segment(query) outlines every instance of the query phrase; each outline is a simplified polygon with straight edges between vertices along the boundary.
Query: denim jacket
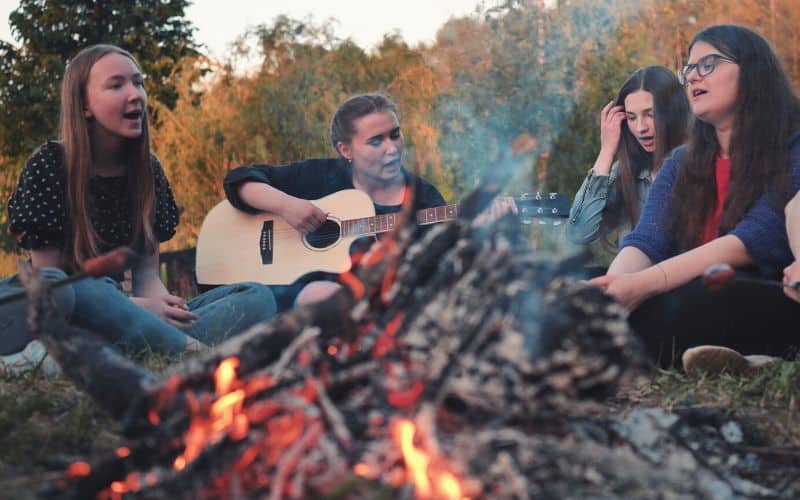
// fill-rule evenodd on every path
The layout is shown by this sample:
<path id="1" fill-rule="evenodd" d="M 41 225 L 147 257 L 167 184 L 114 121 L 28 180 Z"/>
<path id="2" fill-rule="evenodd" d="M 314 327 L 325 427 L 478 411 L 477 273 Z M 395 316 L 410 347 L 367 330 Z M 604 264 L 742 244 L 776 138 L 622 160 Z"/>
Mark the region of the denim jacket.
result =
<path id="1" fill-rule="evenodd" d="M 576 195 L 570 211 L 569 218 L 566 228 L 566 235 L 571 242 L 581 245 L 589 245 L 599 240 L 602 235 L 600 230 L 603 217 L 610 217 L 621 222 L 609 239 L 613 243 L 618 244 L 624 236 L 631 232 L 630 222 L 622 218 L 623 206 L 622 193 L 619 184 L 619 163 L 615 161 L 608 176 L 595 175 L 591 168 Z M 635 180 L 635 184 L 638 196 L 640 213 L 645 202 L 652 180 L 651 172 L 647 170 L 640 173 Z"/>

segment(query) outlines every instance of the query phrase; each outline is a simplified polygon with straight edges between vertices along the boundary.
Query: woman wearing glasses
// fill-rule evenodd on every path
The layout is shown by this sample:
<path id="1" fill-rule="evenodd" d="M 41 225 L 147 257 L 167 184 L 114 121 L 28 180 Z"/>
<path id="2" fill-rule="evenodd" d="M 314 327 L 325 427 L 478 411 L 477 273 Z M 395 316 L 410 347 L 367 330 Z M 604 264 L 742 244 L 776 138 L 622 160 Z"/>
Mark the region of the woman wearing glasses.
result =
<path id="1" fill-rule="evenodd" d="M 800 187 L 800 103 L 773 50 L 761 36 L 741 26 L 715 25 L 698 33 L 690 45 L 688 62 L 678 76 L 686 89 L 693 115 L 687 146 L 676 149 L 665 161 L 652 186 L 639 221 L 633 232 L 622 240 L 622 248 L 605 276 L 591 280 L 632 311 L 629 321 L 652 355 L 667 365 L 689 347 L 704 344 L 719 344 L 743 351 L 783 355 L 792 343 L 797 344 L 796 334 L 780 325 L 792 325 L 800 315 L 800 306 L 786 298 L 780 288 L 737 282 L 715 294 L 705 290 L 699 278 L 712 263 L 727 263 L 743 273 L 748 272 L 761 278 L 778 279 L 792 258 L 784 225 L 783 205 Z"/>
<path id="2" fill-rule="evenodd" d="M 665 157 L 685 140 L 689 113 L 689 104 L 682 86 L 673 72 L 663 66 L 649 66 L 635 71 L 622 86 L 616 99 L 608 103 L 600 112 L 601 148 L 595 163 L 575 196 L 566 231 L 567 236 L 573 243 L 587 245 L 601 239 L 612 253 L 616 253 L 620 240 L 635 226 L 653 179 Z"/>

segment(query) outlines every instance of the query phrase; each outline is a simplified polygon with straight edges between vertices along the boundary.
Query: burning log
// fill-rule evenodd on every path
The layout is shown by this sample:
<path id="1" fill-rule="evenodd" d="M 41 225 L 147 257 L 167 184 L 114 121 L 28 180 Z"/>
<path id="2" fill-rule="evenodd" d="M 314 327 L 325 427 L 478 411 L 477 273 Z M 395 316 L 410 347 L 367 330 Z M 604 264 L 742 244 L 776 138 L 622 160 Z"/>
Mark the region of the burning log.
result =
<path id="1" fill-rule="evenodd" d="M 96 348 L 128 383 L 122 388 L 129 406 L 112 397 L 108 387 L 92 386 L 88 381 L 102 374 L 91 362 L 59 344 L 77 336 L 63 324 L 41 333 L 54 346 L 56 358 L 79 366 L 66 372 L 123 422 L 130 444 L 110 456 L 72 465 L 58 484 L 48 486 L 41 495 L 63 498 L 118 497 L 171 498 L 297 498 L 338 493 L 348 498 L 370 496 L 362 488 L 389 488 L 422 498 L 563 498 L 593 491 L 648 499 L 647 485 L 669 485 L 675 492 L 703 491 L 698 482 L 715 480 L 725 492 L 757 495 L 766 492 L 701 460 L 680 440 L 686 437 L 672 414 L 597 420 L 598 402 L 615 392 L 617 386 L 638 376 L 647 363 L 628 328 L 623 309 L 600 291 L 567 277 L 582 259 L 557 260 L 529 252 L 509 219 L 476 228 L 469 218 L 479 211 L 487 194 L 481 191 L 465 203 L 462 219 L 434 228 L 420 238 L 410 226 L 376 244 L 342 280 L 346 286 L 327 301 L 290 311 L 172 369 L 159 379 Z M 637 417 L 646 420 L 664 454 L 652 457 L 642 446 L 646 432 L 627 432 Z M 677 455 L 703 472 L 689 479 L 689 468 L 676 473 L 667 467 Z M 618 480 L 605 488 L 597 485 L 610 478 Z M 640 479 L 624 479 L 633 470 Z"/>

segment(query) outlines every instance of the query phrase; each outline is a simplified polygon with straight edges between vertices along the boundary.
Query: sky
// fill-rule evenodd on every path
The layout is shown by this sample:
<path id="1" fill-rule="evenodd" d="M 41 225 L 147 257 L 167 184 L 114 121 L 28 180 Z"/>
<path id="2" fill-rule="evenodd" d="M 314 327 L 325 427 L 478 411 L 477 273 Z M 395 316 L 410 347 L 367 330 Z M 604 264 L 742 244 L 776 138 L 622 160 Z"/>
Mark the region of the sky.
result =
<path id="1" fill-rule="evenodd" d="M 197 29 L 195 37 L 198 42 L 206 45 L 212 57 L 221 57 L 226 51 L 229 44 L 250 26 L 271 22 L 278 14 L 286 14 L 294 18 L 302 19 L 309 15 L 319 22 L 331 17 L 339 20 L 335 27 L 335 34 L 343 38 L 348 37 L 364 48 L 369 48 L 379 43 L 384 34 L 396 31 L 410 44 L 433 40 L 438 29 L 451 17 L 458 17 L 474 13 L 481 0 L 409 0 L 379 2 L 362 0 L 195 0 L 185 13 Z M 0 0 L 0 39 L 13 43 L 7 16 L 20 4 L 16 0 Z"/>

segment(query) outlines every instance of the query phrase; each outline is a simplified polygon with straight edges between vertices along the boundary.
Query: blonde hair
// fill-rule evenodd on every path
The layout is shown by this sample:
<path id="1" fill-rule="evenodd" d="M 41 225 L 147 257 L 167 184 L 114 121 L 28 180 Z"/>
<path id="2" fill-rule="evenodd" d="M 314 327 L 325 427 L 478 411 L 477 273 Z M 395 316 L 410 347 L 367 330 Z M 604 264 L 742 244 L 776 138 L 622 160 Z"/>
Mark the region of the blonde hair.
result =
<path id="1" fill-rule="evenodd" d="M 115 53 L 127 57 L 139 68 L 138 63 L 130 53 L 113 45 L 99 44 L 82 49 L 67 65 L 61 86 L 59 137 L 63 148 L 67 183 L 66 191 L 67 207 L 67 220 L 71 221 L 71 239 L 66 237 L 64 252 L 65 266 L 76 269 L 84 260 L 99 255 L 98 244 L 99 238 L 90 218 L 88 185 L 92 158 L 92 148 L 85 110 L 87 106 L 87 85 L 90 72 L 95 63 L 106 55 Z M 126 147 L 128 151 L 126 171 L 127 183 L 132 198 L 131 223 L 133 231 L 131 244 L 139 251 L 154 252 L 157 247 L 156 238 L 153 230 L 155 191 L 151 161 L 147 117 L 145 108 L 141 137 L 127 141 Z"/>

